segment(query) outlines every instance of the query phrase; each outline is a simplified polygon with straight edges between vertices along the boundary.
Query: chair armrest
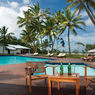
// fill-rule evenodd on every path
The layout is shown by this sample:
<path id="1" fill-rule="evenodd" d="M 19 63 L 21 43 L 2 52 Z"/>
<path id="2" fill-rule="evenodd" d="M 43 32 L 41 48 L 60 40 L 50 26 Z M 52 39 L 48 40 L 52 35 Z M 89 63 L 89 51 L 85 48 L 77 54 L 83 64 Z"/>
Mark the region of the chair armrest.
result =
<path id="1" fill-rule="evenodd" d="M 91 65 L 93 66 L 84 66 L 84 68 L 91 67 L 95 67 L 95 65 Z"/>
<path id="2" fill-rule="evenodd" d="M 54 68 L 58 66 L 45 66 L 45 68 L 50 67 L 54 67 Z"/>
<path id="3" fill-rule="evenodd" d="M 95 65 L 91 65 L 93 66 L 84 66 L 85 74 L 85 79 L 87 76 L 87 67 L 95 67 Z"/>
<path id="4" fill-rule="evenodd" d="M 56 66 L 45 66 L 45 70 L 47 67 L 52 67 L 53 69 L 53 74 L 54 76 L 54 71 L 55 67 L 58 67 Z"/>

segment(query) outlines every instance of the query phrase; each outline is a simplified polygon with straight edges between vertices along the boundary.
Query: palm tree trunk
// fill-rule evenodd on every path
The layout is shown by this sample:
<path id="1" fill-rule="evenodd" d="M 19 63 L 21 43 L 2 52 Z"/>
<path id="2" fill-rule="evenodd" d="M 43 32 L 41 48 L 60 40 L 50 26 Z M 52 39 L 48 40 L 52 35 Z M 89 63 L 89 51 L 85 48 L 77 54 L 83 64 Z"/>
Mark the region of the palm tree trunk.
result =
<path id="1" fill-rule="evenodd" d="M 3 45 L 3 55 L 4 55 L 5 43 L 5 36 L 4 34 Z"/>
<path id="2" fill-rule="evenodd" d="M 41 37 L 41 43 L 42 53 L 43 55 L 43 47 L 42 43 L 42 39 Z"/>
<path id="3" fill-rule="evenodd" d="M 3 44 L 3 56 L 4 54 L 4 48 L 5 46 Z"/>
<path id="4" fill-rule="evenodd" d="M 82 1 L 83 0 L 80 0 L 80 2 L 86 11 L 91 20 L 94 25 L 95 25 L 95 20 L 89 12 L 89 11 Z"/>
<path id="5" fill-rule="evenodd" d="M 54 45 L 52 40 L 52 54 L 53 52 L 53 45 Z"/>
<path id="6" fill-rule="evenodd" d="M 89 10 L 92 15 L 95 21 L 95 17 L 88 4 L 88 2 L 86 2 L 88 10 Z"/>
<path id="7" fill-rule="evenodd" d="M 69 27 L 68 30 L 68 41 L 69 53 L 69 57 L 71 57 L 71 53 L 70 42 L 69 31 Z"/>

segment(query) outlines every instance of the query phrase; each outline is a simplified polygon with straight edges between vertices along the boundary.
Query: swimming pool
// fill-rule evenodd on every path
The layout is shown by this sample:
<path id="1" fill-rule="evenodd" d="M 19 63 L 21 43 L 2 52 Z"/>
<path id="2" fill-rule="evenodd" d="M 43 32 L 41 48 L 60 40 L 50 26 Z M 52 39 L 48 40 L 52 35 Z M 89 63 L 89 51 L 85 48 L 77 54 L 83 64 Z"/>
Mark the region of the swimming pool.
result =
<path id="1" fill-rule="evenodd" d="M 25 63 L 27 61 L 40 61 L 38 62 L 43 61 L 50 61 L 51 59 L 38 58 L 34 57 L 35 58 L 31 57 L 17 56 L 0 56 L 0 65 L 4 65 L 13 64 Z M 80 74 L 80 76 L 84 76 L 84 68 L 83 67 L 87 64 L 81 63 L 79 65 L 75 65 L 75 72 Z M 88 70 L 87 74 L 88 72 L 88 76 L 95 76 L 95 68 L 88 68 L 87 72 Z M 60 72 L 60 65 L 56 65 L 54 62 L 54 65 L 50 63 L 49 64 L 45 64 L 45 66 L 57 66 L 55 69 L 55 75 L 56 73 L 56 72 Z M 46 70 L 46 71 L 48 75 L 52 75 L 53 74 L 52 70 L 53 71 L 51 67 L 48 67 Z M 66 65 L 67 63 L 66 64 L 64 63 L 63 67 L 64 73 L 67 73 L 68 69 L 67 70 L 68 65 Z"/>
<path id="2" fill-rule="evenodd" d="M 49 61 L 51 59 L 38 58 L 34 57 L 33 59 L 33 57 L 29 57 L 19 56 L 0 56 L 0 65 L 4 65 L 13 64 L 25 63 L 27 61 L 40 61 L 38 62 L 43 61 Z"/>
<path id="3" fill-rule="evenodd" d="M 86 65 L 75 65 L 75 71 L 77 74 L 78 72 L 80 76 L 84 76 L 84 66 Z M 86 68 L 89 69 L 87 71 L 87 75 L 90 76 L 95 76 L 95 68 L 88 68 L 90 67 Z M 53 74 L 52 70 L 53 71 L 51 67 L 48 67 L 46 70 L 46 71 L 48 75 L 52 75 Z M 63 73 L 67 73 L 68 71 L 68 65 L 63 65 Z M 56 65 L 57 66 L 55 69 L 55 75 L 56 73 L 57 71 L 59 74 L 60 70 L 60 65 Z M 55 65 L 45 64 L 47 66 L 55 66 Z M 71 64 L 72 70 L 73 73 L 73 69 L 74 69 L 72 65 Z"/>

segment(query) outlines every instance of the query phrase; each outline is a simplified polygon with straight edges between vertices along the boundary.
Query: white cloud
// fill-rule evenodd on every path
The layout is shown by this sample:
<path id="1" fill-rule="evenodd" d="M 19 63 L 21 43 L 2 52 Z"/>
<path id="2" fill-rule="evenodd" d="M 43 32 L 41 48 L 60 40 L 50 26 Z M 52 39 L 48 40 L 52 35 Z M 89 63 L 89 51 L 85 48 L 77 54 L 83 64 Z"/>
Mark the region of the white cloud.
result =
<path id="1" fill-rule="evenodd" d="M 95 42 L 95 33 L 93 33 L 87 34 L 89 33 L 85 34 L 85 36 L 81 35 L 73 36 L 75 35 L 70 35 L 71 49 L 72 51 L 76 49 L 78 49 L 78 46 L 76 46 L 78 45 L 74 43 L 81 42 L 85 44 L 85 45 L 88 44 L 94 44 Z M 68 40 L 67 36 L 65 37 L 63 37 L 65 42 L 65 46 L 64 50 L 67 51 L 68 51 Z M 80 48 L 83 49 L 85 48 L 81 47 L 83 48 L 79 47 Z M 95 29 L 94 30 L 95 32 Z M 62 48 L 62 47 L 61 46 L 61 48 Z"/>
<path id="2" fill-rule="evenodd" d="M 31 0 L 23 0 L 24 4 L 28 4 L 30 1 Z"/>
<path id="3" fill-rule="evenodd" d="M 8 2 L 8 3 L 12 8 L 16 8 L 20 5 L 16 2 Z"/>
<path id="4" fill-rule="evenodd" d="M 24 6 L 20 8 L 19 12 L 18 12 L 15 10 L 11 8 L 5 7 L 0 7 L 0 19 L 1 17 L 0 22 L 0 27 L 4 26 L 8 27 L 8 33 L 11 32 L 15 33 L 16 38 L 17 37 L 21 37 L 20 36 L 21 29 L 19 27 L 18 29 L 17 20 L 18 15 L 19 16 L 23 16 L 23 10 L 26 10 L 28 8 Z"/>
<path id="5" fill-rule="evenodd" d="M 90 19 L 89 17 L 86 21 L 85 19 L 85 24 L 88 26 L 93 26 L 93 24 L 91 20 Z"/>
<path id="6" fill-rule="evenodd" d="M 82 17 L 87 17 L 88 16 L 86 12 L 84 11 L 85 12 L 81 12 Z"/>
<path id="7" fill-rule="evenodd" d="M 27 11 L 29 7 L 25 6 L 23 6 L 19 9 L 20 13 L 19 11 L 18 16 L 19 16 L 23 17 L 24 15 L 23 16 L 23 11 Z"/>

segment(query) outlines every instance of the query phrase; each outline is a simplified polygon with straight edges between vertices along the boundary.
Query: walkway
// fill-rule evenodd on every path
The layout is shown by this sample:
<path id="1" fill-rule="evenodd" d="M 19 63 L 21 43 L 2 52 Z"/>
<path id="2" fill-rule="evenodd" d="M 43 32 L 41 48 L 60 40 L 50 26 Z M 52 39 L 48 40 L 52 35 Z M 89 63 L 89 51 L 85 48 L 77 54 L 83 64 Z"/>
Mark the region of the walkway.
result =
<path id="1" fill-rule="evenodd" d="M 29 94 L 28 87 L 25 87 L 25 79 L 24 77 L 25 73 L 24 75 L 25 71 L 24 73 L 25 64 L 23 63 L 24 64 L 20 64 L 6 65 L 0 66 L 0 95 L 44 95 L 48 95 L 48 85 L 49 84 L 45 85 L 43 80 L 41 80 L 33 82 L 33 90 L 32 94 L 30 92 Z M 59 92 L 56 87 L 56 85 L 52 90 L 52 95 L 75 95 L 75 90 L 76 92 L 75 84 L 67 83 L 63 83 L 65 84 L 61 86 L 61 90 Z M 95 95 L 95 91 L 93 89 L 89 88 L 87 88 L 87 94 L 86 93 L 84 89 L 84 82 L 83 77 L 81 77 L 80 86 L 80 95 L 91 95 Z M 76 59 L 76 61 L 77 61 L 81 59 Z M 73 59 L 72 59 L 73 61 L 75 60 Z M 68 60 L 70 59 L 65 59 Z M 64 58 L 63 60 L 65 60 Z"/>

